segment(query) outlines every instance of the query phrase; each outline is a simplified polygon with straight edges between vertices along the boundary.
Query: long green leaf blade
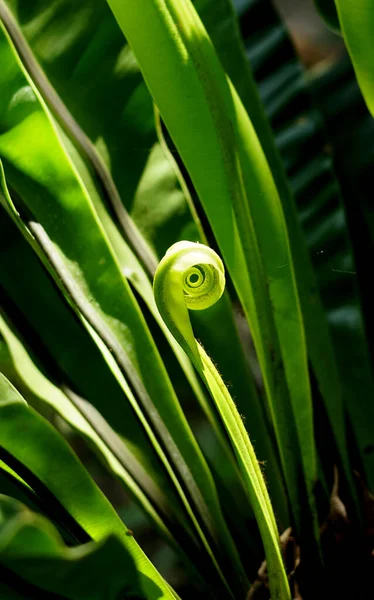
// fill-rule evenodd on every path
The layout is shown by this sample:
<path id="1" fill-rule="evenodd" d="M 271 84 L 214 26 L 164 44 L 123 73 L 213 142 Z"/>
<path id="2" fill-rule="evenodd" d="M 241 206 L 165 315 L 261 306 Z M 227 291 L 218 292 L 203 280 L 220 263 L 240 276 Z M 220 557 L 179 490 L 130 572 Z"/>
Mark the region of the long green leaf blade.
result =
<path id="1" fill-rule="evenodd" d="M 223 72 L 204 28 L 190 3 L 155 0 L 151 3 L 133 2 L 125 4 L 116 0 L 109 3 L 134 50 L 154 99 L 190 174 L 210 221 L 225 261 L 250 322 L 278 437 L 280 452 L 290 445 L 290 431 L 278 411 L 280 386 L 276 393 L 271 353 L 275 353 L 281 371 L 283 360 L 289 390 L 296 437 L 300 447 L 310 503 L 313 507 L 313 489 L 316 473 L 311 401 L 304 331 L 284 218 L 275 186 L 251 123 L 235 91 Z M 282 455 L 290 496 L 297 494 L 297 476 L 293 458 Z M 159 42 L 158 60 L 149 50 L 149 35 Z M 189 115 L 197 121 L 186 128 L 184 115 Z M 166 79 L 170 84 L 167 91 L 163 83 Z M 294 507 L 297 512 L 298 502 L 295 498 Z M 190 94 L 184 94 L 187 86 Z M 214 171 L 214 177 L 206 176 Z M 280 343 L 279 355 L 277 336 Z"/>
<path id="2" fill-rule="evenodd" d="M 300 241 L 300 228 L 289 210 L 293 205 L 284 201 L 284 175 L 277 165 L 271 138 L 267 139 L 265 121 L 256 116 L 258 105 L 253 98 L 250 110 L 257 130 L 279 189 L 287 220 L 300 292 L 310 358 L 325 405 L 336 445 L 340 452 L 340 459 L 353 496 L 355 488 L 352 471 L 353 457 L 347 444 L 347 413 L 353 415 L 357 408 L 357 385 L 351 379 L 356 376 L 365 386 L 365 395 L 371 395 L 372 382 L 366 365 L 365 342 L 361 335 L 362 319 L 355 281 L 356 277 L 353 257 L 348 242 L 348 226 L 352 227 L 352 216 L 357 214 L 356 205 L 345 215 L 338 184 L 345 186 L 347 175 L 354 166 L 351 155 L 344 150 L 341 154 L 344 163 L 338 168 L 338 181 L 331 168 L 331 159 L 326 152 L 327 139 L 321 118 L 311 97 L 312 92 L 285 28 L 271 3 L 266 0 L 247 0 L 240 5 L 241 27 L 247 56 L 253 69 L 256 82 L 292 189 L 303 234 Z M 322 90 L 320 97 L 329 114 L 328 130 L 331 126 L 335 134 L 344 139 L 346 128 L 342 129 L 341 122 L 347 123 L 348 116 L 341 111 L 341 103 L 351 103 L 355 116 L 355 133 L 359 128 L 358 122 L 362 111 L 352 97 L 352 84 L 343 77 L 335 100 L 332 89 Z M 366 474 L 371 478 L 373 472 L 368 463 L 370 456 L 362 451 L 366 445 L 362 439 L 359 443 L 363 463 L 367 465 Z M 370 414 L 368 405 L 364 420 L 367 424 L 361 430 L 365 439 L 369 442 Z M 324 468 L 330 482 L 334 463 L 329 462 Z M 304 238 L 307 244 L 310 262 L 304 260 Z M 365 185 L 363 171 L 354 186 Z M 348 184 L 348 198 L 353 198 L 352 186 Z M 322 439 L 317 420 L 316 439 Z M 351 415 L 350 421 L 353 425 L 357 421 Z M 348 140 L 347 147 L 352 147 L 354 142 Z M 279 64 L 275 58 L 281 56 L 282 60 Z M 366 161 L 368 146 L 365 142 Z M 352 329 L 353 320 L 358 327 Z M 312 262 L 315 273 L 309 268 Z M 370 131 L 364 126 L 366 134 Z"/>
<path id="3" fill-rule="evenodd" d="M 62 145 L 53 122 L 42 100 L 15 55 L 8 37 L 4 31 L 1 50 L 13 69 L 8 71 L 3 85 L 8 87 L 8 95 L 3 97 L 2 113 L 3 123 L 9 130 L 1 136 L 0 150 L 11 183 L 39 222 L 34 224 L 30 219 L 28 226 L 48 257 L 57 278 L 61 280 L 78 313 L 82 313 L 89 330 L 104 352 L 114 371 L 119 375 L 118 364 L 142 402 L 142 407 L 168 448 L 169 458 L 189 491 L 189 501 L 186 497 L 162 450 L 124 381 L 125 392 L 150 435 L 178 491 L 203 543 L 222 578 L 205 534 L 189 503 L 193 503 L 201 522 L 214 544 L 219 545 L 224 556 L 229 548 L 234 570 L 240 573 L 239 580 L 246 580 L 239 558 L 222 515 L 213 479 L 179 405 L 163 365 L 131 291 L 122 274 L 116 258 L 83 184 Z M 19 96 L 14 105 L 15 122 L 6 109 L 12 97 L 11 77 L 20 79 L 29 90 L 34 102 L 25 106 L 27 113 L 17 112 L 18 100 L 23 106 L 25 98 Z M 38 128 L 38 139 L 28 157 L 19 155 L 17 148 L 34 129 Z M 83 246 L 79 240 L 83 231 L 86 242 Z M 152 396 L 158 399 L 157 410 L 152 400 Z M 108 351 L 108 347 L 114 356 L 117 367 Z M 64 222 L 64 228 L 60 228 L 60 222 Z"/>
<path id="4" fill-rule="evenodd" d="M 125 486 L 130 490 L 167 539 L 171 534 L 154 506 L 165 516 L 168 510 L 168 502 L 162 491 L 148 475 L 136 458 L 95 409 L 76 394 L 65 388 L 65 393 L 46 378 L 33 361 L 23 344 L 0 311 L 0 349 L 0 369 L 16 387 L 20 383 L 22 389 L 42 403 L 50 407 L 55 411 L 92 445 L 109 467 L 112 472 L 123 481 Z M 12 369 L 5 363 L 5 352 Z"/>
<path id="5" fill-rule="evenodd" d="M 238 70 L 239 58 L 235 61 L 235 70 L 228 64 L 228 72 L 233 78 L 233 83 L 240 87 L 242 99 L 254 126 L 272 172 L 282 204 L 288 233 L 305 331 L 308 354 L 320 388 L 346 473 L 352 484 L 351 469 L 347 452 L 345 424 L 343 411 L 342 390 L 335 355 L 325 311 L 318 288 L 318 283 L 299 218 L 292 184 L 292 177 L 288 180 L 281 154 L 276 144 L 277 140 L 273 133 L 281 129 L 282 140 L 287 138 L 287 125 L 290 131 L 298 128 L 289 123 L 288 106 L 284 106 L 285 118 L 279 122 L 279 114 L 273 114 L 273 132 L 265 109 L 269 112 L 274 100 L 281 97 L 290 86 L 288 82 L 281 86 L 283 72 L 291 73 L 294 92 L 288 100 L 295 107 L 295 98 L 300 97 L 303 84 L 301 68 L 296 62 L 283 25 L 277 17 L 274 9 L 269 3 L 256 0 L 249 0 L 242 4 L 244 44 L 250 59 L 249 65 L 255 67 L 255 73 L 249 68 L 244 66 Z M 266 71 L 274 58 L 283 51 L 285 44 L 289 47 L 285 60 L 279 67 L 277 73 Z M 267 101 L 266 86 L 269 79 L 275 80 L 275 89 Z M 256 38 L 256 22 L 262 23 L 261 34 Z M 254 80 L 258 70 L 261 77 L 259 81 Z M 262 100 L 258 92 L 262 91 Z M 325 350 L 321 354 L 321 346 Z"/>
<path id="6" fill-rule="evenodd" d="M 103 3 L 93 12 L 91 0 L 75 5 L 66 5 L 63 0 L 56 2 L 52 11 L 47 1 L 32 7 L 21 0 L 16 6 L 9 2 L 35 55 L 62 98 L 91 139 L 80 140 L 86 136 L 68 112 L 43 74 L 14 19 L 0 1 L 0 12 L 27 69 L 55 116 L 62 124 L 75 144 L 81 148 L 94 172 L 103 180 L 98 168 L 99 150 L 108 167 L 104 180 L 108 181 L 110 168 L 113 179 L 110 187 L 104 185 L 115 210 L 116 199 L 112 196 L 114 181 L 133 217 L 149 243 L 159 256 L 181 236 L 193 240 L 198 239 L 198 234 L 191 221 L 181 192 L 176 185 L 175 175 L 164 156 L 151 131 L 152 106 L 150 102 L 145 102 L 146 91 L 134 58 L 108 8 Z M 277 516 L 285 528 L 289 524 L 288 509 L 276 452 L 273 446 L 262 404 L 255 391 L 238 335 L 229 300 L 225 299 L 204 317 L 197 315 L 195 330 L 207 349 L 215 348 L 215 358 L 224 377 L 230 384 L 232 392 L 254 440 L 259 458 L 266 461 L 269 486 L 276 508 Z M 154 314 L 149 292 L 150 285 L 136 261 L 119 238 L 116 228 L 109 219 L 108 236 L 115 251 L 123 272 Z M 213 455 L 203 436 L 198 439 L 209 456 L 215 479 L 230 481 L 231 498 L 237 500 L 243 495 L 238 484 L 237 474 L 232 472 L 224 450 L 216 444 L 218 454 Z M 191 375 L 191 370 L 179 353 L 178 358 L 199 401 L 220 439 L 211 411 Z M 244 521 L 251 517 L 244 503 L 239 510 L 222 498 L 228 516 L 237 518 L 237 531 L 242 532 Z M 113 62 L 122 68 L 114 69 L 101 53 L 101 38 L 90 34 L 95 29 L 106 32 Z M 135 193 L 131 182 L 137 173 L 147 144 L 149 155 Z M 95 200 L 95 194 L 79 166 L 78 168 L 103 223 L 105 219 Z M 84 67 L 76 71 L 71 61 L 76 52 L 85 56 Z M 80 25 L 69 38 L 61 34 L 72 19 Z M 224 0 L 219 11 L 220 16 L 233 20 L 233 13 Z M 86 110 L 85 96 L 77 91 L 83 87 L 90 90 L 90 111 Z M 224 351 L 223 338 L 229 340 L 232 351 L 228 361 Z M 125 107 L 117 102 L 119 94 L 125 98 L 132 97 Z M 197 8 L 209 19 L 208 6 L 198 4 Z M 126 158 L 120 169 L 116 168 L 118 154 Z M 128 156 L 128 146 L 142 149 L 141 156 L 136 150 Z M 56 45 L 59 49 L 59 56 L 51 55 L 50 51 Z M 219 332 L 215 326 L 216 318 L 222 323 Z M 110 105 L 110 120 L 107 117 L 106 105 Z M 221 467 L 223 460 L 227 466 L 223 474 Z M 186 187 L 182 183 L 181 188 L 185 194 Z M 162 339 L 157 342 L 162 349 Z M 182 378 L 177 374 L 177 384 Z M 212 23 L 217 30 L 219 23 Z M 97 77 L 99 63 L 100 78 Z"/>
<path id="7" fill-rule="evenodd" d="M 142 590 L 148 598 L 158 598 L 161 591 L 166 599 L 174 597 L 168 587 L 137 545 L 132 536 L 127 535 L 127 529 L 76 457 L 68 445 L 47 422 L 30 408 L 2 374 L 0 374 L 0 441 L 1 453 L 7 462 L 14 460 L 25 468 L 25 477 L 32 475 L 33 484 L 35 480 L 54 497 L 76 525 L 75 529 L 78 536 L 84 536 L 99 541 L 111 533 L 116 533 L 121 541 L 132 557 L 140 573 Z M 22 440 L 20 445 L 20 435 Z"/>
<path id="8" fill-rule="evenodd" d="M 0 502 L 2 517 L 0 521 L 0 565 L 7 567 L 15 575 L 16 583 L 18 574 L 20 587 L 25 582 L 30 583 L 40 590 L 58 594 L 72 600 L 98 600 L 104 597 L 114 600 L 121 595 L 143 595 L 135 565 L 131 557 L 117 537 L 113 534 L 100 543 L 90 542 L 75 548 L 69 548 L 65 546 L 54 527 L 44 518 L 28 510 L 21 504 L 5 496 L 0 496 Z"/>

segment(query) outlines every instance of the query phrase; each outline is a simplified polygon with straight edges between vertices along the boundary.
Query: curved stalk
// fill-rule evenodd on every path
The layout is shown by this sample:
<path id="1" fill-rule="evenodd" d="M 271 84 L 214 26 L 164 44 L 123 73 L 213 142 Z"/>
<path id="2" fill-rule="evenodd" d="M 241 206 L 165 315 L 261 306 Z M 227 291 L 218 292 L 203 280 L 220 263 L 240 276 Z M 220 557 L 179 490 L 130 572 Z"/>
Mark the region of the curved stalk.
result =
<path id="1" fill-rule="evenodd" d="M 221 296 L 225 286 L 225 277 L 223 263 L 217 254 L 207 246 L 185 241 L 175 244 L 169 249 L 157 268 L 154 280 L 154 291 L 156 303 L 161 315 L 172 334 L 190 358 L 209 391 L 224 425 L 233 448 L 245 483 L 246 492 L 253 508 L 264 545 L 268 568 L 272 600 L 291 600 L 290 592 L 281 554 L 277 526 L 265 482 L 252 445 L 234 402 L 213 363 L 194 336 L 190 321 L 188 310 L 198 310 L 210 308 Z"/>

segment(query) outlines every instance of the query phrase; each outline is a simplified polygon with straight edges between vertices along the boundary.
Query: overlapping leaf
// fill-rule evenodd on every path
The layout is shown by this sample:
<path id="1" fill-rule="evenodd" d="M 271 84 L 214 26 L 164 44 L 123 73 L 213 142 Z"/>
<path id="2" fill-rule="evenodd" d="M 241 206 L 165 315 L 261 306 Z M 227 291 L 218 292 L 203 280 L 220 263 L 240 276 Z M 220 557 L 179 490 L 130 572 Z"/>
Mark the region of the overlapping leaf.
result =
<path id="1" fill-rule="evenodd" d="M 270 165 L 283 202 L 301 301 L 309 355 L 327 411 L 346 474 L 350 477 L 350 464 L 346 452 L 346 438 L 341 402 L 340 378 L 343 383 L 344 397 L 368 480 L 371 476 L 372 419 L 368 405 L 364 412 L 357 410 L 357 382 L 360 382 L 361 398 L 370 396 L 372 388 L 355 281 L 355 269 L 345 237 L 345 222 L 335 182 L 330 169 L 330 159 L 323 151 L 325 140 L 317 113 L 310 108 L 299 65 L 295 61 L 284 30 L 267 1 L 241 2 L 242 26 L 246 47 L 268 116 L 277 135 L 277 140 L 298 204 L 299 212 L 327 312 L 339 364 L 338 374 L 313 274 L 306 256 L 279 158 L 274 150 L 273 141 L 241 50 L 231 5 L 226 0 L 215 4 L 215 9 L 210 11 L 211 3 L 197 0 L 194 4 L 202 17 L 226 70 L 230 75 L 250 115 Z M 126 204 L 150 245 L 160 254 L 179 237 L 197 239 L 182 195 L 156 141 L 151 103 L 134 58 L 128 48 L 122 46 L 122 38 L 104 3 L 90 2 L 75 6 L 64 1 L 33 4 L 8 0 L 24 27 L 25 33 L 51 79 L 75 116 L 95 143 L 113 176 Z M 146 277 L 138 279 L 139 267 L 131 252 L 121 255 L 122 241 L 107 212 L 101 212 L 103 205 L 78 156 L 59 130 L 59 136 L 79 172 L 122 270 L 143 298 L 147 297 L 150 283 Z M 238 403 L 241 412 L 246 416 L 245 393 L 249 381 L 239 344 L 235 343 L 236 353 L 226 371 L 220 367 L 225 379 L 239 391 Z M 236 331 L 227 316 L 232 312 L 225 307 L 214 315 L 207 315 L 207 339 L 211 337 L 213 358 L 222 336 L 228 340 Z M 111 412 L 110 423 L 126 435 L 126 427 L 121 428 L 113 417 L 123 401 L 123 393 L 116 382 L 118 403 L 115 409 L 101 400 L 103 414 Z M 247 427 L 266 433 L 266 420 L 260 410 L 256 418 L 260 428 L 251 423 L 251 413 L 258 405 L 252 397 L 248 406 Z M 211 320 L 218 317 L 228 328 L 219 332 L 213 343 Z M 259 458 L 277 455 L 260 440 L 257 446 L 266 450 Z M 280 514 L 286 515 L 281 494 L 274 496 Z M 133 447 L 135 454 L 142 454 L 141 432 Z M 283 425 L 291 439 L 295 432 L 287 417 Z M 90 385 L 82 380 L 76 369 L 76 384 L 78 388 Z M 97 31 L 89 26 L 94 17 L 103 25 Z M 270 487 L 278 478 L 270 463 Z M 65 36 L 66 22 L 74 22 L 76 26 Z M 293 466 L 283 456 L 283 467 L 292 471 Z M 94 394 L 95 382 L 91 377 L 91 398 Z M 86 109 L 88 96 L 91 100 L 92 111 Z M 154 470 L 153 474 L 161 483 L 162 475 Z M 231 505 L 232 499 L 226 498 L 226 511 Z M 129 156 L 127 141 L 135 151 Z M 322 430 L 317 422 L 317 442 Z M 127 161 L 118 161 L 118 155 L 125 156 Z M 22 305 L 22 291 L 16 293 Z M 324 463 L 328 475 L 331 464 Z M 290 455 L 290 462 L 300 460 Z M 204 336 L 205 322 L 200 328 Z M 46 323 L 43 335 L 48 335 Z M 342 296 L 348 299 L 343 306 Z M 307 426 L 310 430 L 310 414 Z"/>
<path id="2" fill-rule="evenodd" d="M 8 132 L 2 135 L 1 152 L 10 183 L 32 214 L 28 227 L 52 265 L 54 276 L 63 281 L 63 287 L 72 304 L 95 339 L 147 432 L 177 490 L 211 560 L 220 573 L 207 539 L 191 507 L 191 501 L 214 545 L 221 546 L 223 555 L 228 547 L 234 569 L 241 569 L 239 560 L 222 516 L 212 478 L 180 408 L 156 349 L 129 287 L 121 272 L 119 264 L 83 183 L 64 148 L 47 110 L 15 56 L 7 36 L 3 34 L 2 52 L 10 66 L 2 85 L 8 89 L 8 95 L 3 95 L 2 115 L 4 128 L 8 128 Z M 24 153 L 20 156 L 16 147 L 37 130 L 38 134 L 28 158 Z M 142 402 L 142 409 L 137 403 L 122 374 L 126 375 L 132 388 Z M 168 451 L 168 459 L 151 428 L 156 429 Z M 12 101 L 17 89 L 27 89 L 27 96 L 20 94 Z M 189 499 L 182 490 L 178 476 L 187 487 Z M 152 395 L 157 401 L 157 410 L 151 399 Z M 82 234 L 85 238 L 85 244 L 80 243 Z M 115 358 L 115 363 L 108 351 L 108 347 Z M 144 410 L 150 422 L 145 421 Z M 38 221 L 34 226 L 32 217 Z"/>
<path id="3" fill-rule="evenodd" d="M 67 10 L 64 2 L 55 3 L 53 12 L 46 9 L 45 17 L 38 19 L 37 14 L 44 14 L 42 5 L 35 7 L 18 5 L 14 8 L 27 36 L 49 77 L 72 112 L 106 158 L 116 184 L 139 227 L 147 234 L 149 242 L 162 254 L 170 242 L 181 236 L 196 239 L 196 231 L 189 217 L 183 197 L 177 187 L 174 173 L 158 146 L 147 147 L 144 125 L 154 121 L 151 103 L 141 102 L 145 92 L 138 92 L 130 104 L 138 114 L 137 120 L 132 119 L 132 138 L 129 134 L 127 121 L 123 116 L 123 105 L 118 103 L 118 89 L 125 100 L 131 95 L 136 81 L 136 90 L 144 87 L 130 50 L 125 46 L 115 21 L 104 7 L 92 12 L 90 7 L 69 6 Z M 252 430 L 259 458 L 267 462 L 267 474 L 279 517 L 284 527 L 288 523 L 287 507 L 276 455 L 272 447 L 262 406 L 254 390 L 233 319 L 232 310 L 226 298 L 209 315 L 199 318 L 197 333 L 208 349 L 215 349 L 215 359 L 226 381 L 230 384 L 241 412 L 246 418 L 247 426 Z M 125 169 L 117 170 L 112 168 L 118 152 L 123 156 L 128 152 L 122 148 L 130 144 L 135 150 L 131 158 L 139 159 L 136 149 L 141 145 L 143 158 L 150 150 L 150 155 L 134 196 L 133 207 L 128 204 L 134 191 L 123 186 L 126 170 L 131 169 L 131 178 L 137 171 L 130 160 Z M 117 250 L 121 243 L 117 244 L 115 227 L 109 227 L 108 234 L 126 275 L 148 304 L 147 284 L 128 253 L 123 261 Z M 79 74 L 79 82 L 85 81 L 94 99 L 88 115 L 84 99 L 75 80 L 75 68 L 70 62 L 78 47 L 86 57 L 84 71 Z M 97 78 L 97 60 L 100 50 L 98 37 L 89 35 L 94 23 L 111 33 L 111 58 L 101 57 L 101 77 Z M 66 39 L 61 33 L 65 17 L 79 24 L 73 35 Z M 225 469 L 225 478 L 229 480 L 235 498 L 239 499 L 240 491 L 231 472 Z M 210 454 L 214 471 L 220 475 L 222 460 Z M 240 511 L 228 509 L 227 514 L 246 517 L 247 510 L 242 503 Z M 119 64 L 123 56 L 127 57 L 120 71 L 112 68 L 113 62 Z M 109 102 L 112 106 L 110 120 L 102 107 Z M 231 345 L 230 361 L 226 356 L 224 339 Z M 60 54 L 51 56 L 50 47 L 58 45 Z M 61 60 L 70 65 L 68 69 L 59 67 Z M 216 328 L 217 318 L 221 324 L 220 330 Z M 105 153 L 102 138 L 107 141 Z M 51 93 L 45 93 L 48 102 Z M 69 132 L 74 138 L 75 129 Z M 97 137 L 97 127 L 102 133 Z M 231 12 L 230 28 L 233 21 Z M 238 531 L 243 530 L 239 523 Z"/>
<path id="4" fill-rule="evenodd" d="M 311 103 L 310 94 L 300 65 L 284 28 L 268 2 L 256 0 L 245 3 L 242 9 L 241 26 L 246 49 L 269 120 L 276 135 L 276 139 L 296 200 L 300 220 L 318 281 L 339 367 L 338 377 L 330 361 L 325 363 L 326 375 L 330 374 L 331 391 L 343 398 L 344 404 L 351 416 L 357 403 L 357 391 L 350 382 L 352 371 L 347 365 L 356 363 L 357 354 L 361 355 L 361 382 L 365 381 L 365 392 L 363 398 L 371 395 L 372 384 L 367 365 L 366 345 L 362 333 L 362 317 L 355 279 L 355 268 L 351 249 L 348 239 L 347 227 L 338 182 L 333 173 L 331 159 L 326 150 L 326 137 L 320 116 Z M 334 404 L 327 404 L 328 396 L 320 381 L 320 388 L 323 395 L 338 444 L 346 445 L 346 437 L 339 413 L 333 410 Z M 370 456 L 364 452 L 365 443 L 358 441 L 367 476 L 371 478 Z M 258 36 L 258 29 L 263 40 L 262 52 L 258 52 Z M 367 423 L 371 422 L 370 408 L 365 401 Z M 356 340 L 354 344 L 350 341 L 353 321 Z M 276 54 L 280 67 L 275 72 L 273 58 Z M 320 356 L 321 360 L 327 360 L 325 343 Z M 368 439 L 365 433 L 366 445 Z"/>
<path id="5" fill-rule="evenodd" d="M 107 464 L 112 473 L 122 479 L 126 487 L 130 489 L 148 514 L 167 538 L 171 534 L 160 518 L 160 512 L 166 517 L 168 502 L 162 491 L 156 484 L 156 476 L 152 479 L 135 457 L 101 415 L 93 406 L 73 392 L 65 388 L 65 392 L 50 382 L 37 367 L 9 322 L 0 313 L 0 344 L 1 352 L 0 367 L 2 371 L 17 388 L 24 391 L 24 395 L 37 406 L 46 405 L 55 411 L 87 440 Z M 157 506 L 159 513 L 154 509 L 152 502 Z"/>
<path id="6" fill-rule="evenodd" d="M 21 504 L 5 496 L 0 496 L 1 517 L 0 528 L 0 567 L 6 568 L 6 573 L 2 573 L 3 584 L 7 583 L 29 598 L 43 597 L 43 593 L 48 592 L 73 600 L 84 599 L 97 600 L 104 597 L 115 600 L 120 594 L 129 597 L 142 595 L 137 569 L 129 554 L 116 536 L 112 535 L 100 543 L 90 542 L 75 548 L 65 546 L 54 527 L 44 518 L 28 510 Z"/>
<path id="7" fill-rule="evenodd" d="M 141 594 L 148 598 L 174 598 L 173 593 L 137 545 L 132 536 L 127 534 L 127 529 L 104 496 L 99 490 L 67 444 L 51 425 L 30 408 L 4 376 L 0 374 L 0 435 L 1 457 L 5 462 L 21 471 L 25 480 L 33 487 L 37 494 L 47 498 L 55 517 L 80 543 L 92 540 L 101 541 L 110 534 L 117 534 L 119 543 L 129 555 L 130 564 L 135 563 L 139 576 L 139 583 Z M 128 572 L 134 583 L 134 569 Z M 1 538 L 4 545 L 4 532 Z"/>

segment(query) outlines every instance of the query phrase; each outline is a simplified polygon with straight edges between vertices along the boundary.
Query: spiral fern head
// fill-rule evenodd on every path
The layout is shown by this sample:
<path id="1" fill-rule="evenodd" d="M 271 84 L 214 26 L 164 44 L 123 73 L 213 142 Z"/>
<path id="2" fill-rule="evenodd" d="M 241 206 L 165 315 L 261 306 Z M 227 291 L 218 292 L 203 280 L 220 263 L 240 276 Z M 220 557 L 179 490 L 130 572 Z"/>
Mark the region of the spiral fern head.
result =
<path id="1" fill-rule="evenodd" d="M 217 302 L 223 293 L 225 285 L 225 277 L 223 264 L 219 256 L 210 248 L 201 244 L 183 241 L 181 241 L 170 247 L 163 260 L 172 261 L 172 267 L 174 271 L 180 273 L 186 306 L 191 310 L 200 310 L 208 308 Z"/>
<path id="2" fill-rule="evenodd" d="M 187 241 L 182 241 L 176 243 L 169 248 L 164 257 L 160 262 L 155 274 L 154 283 L 154 291 L 157 307 L 166 324 L 173 335 L 186 351 L 186 343 L 191 351 L 196 352 L 196 344 L 191 327 L 187 309 L 194 310 L 202 310 L 210 307 L 217 302 L 222 295 L 225 287 L 225 276 L 223 263 L 219 256 L 210 248 L 204 245 Z"/>

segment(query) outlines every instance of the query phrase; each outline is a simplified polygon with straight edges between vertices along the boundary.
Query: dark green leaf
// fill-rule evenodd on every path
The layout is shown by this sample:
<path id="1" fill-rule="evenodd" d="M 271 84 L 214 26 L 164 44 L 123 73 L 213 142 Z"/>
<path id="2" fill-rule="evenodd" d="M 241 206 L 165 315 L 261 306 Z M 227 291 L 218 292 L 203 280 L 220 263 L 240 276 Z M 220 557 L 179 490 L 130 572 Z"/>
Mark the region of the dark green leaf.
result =
<path id="1" fill-rule="evenodd" d="M 140 574 L 140 587 L 147 598 L 160 598 L 164 592 L 165 598 L 174 597 L 157 572 L 142 552 L 107 500 L 94 483 L 69 446 L 51 425 L 30 408 L 4 376 L 0 373 L 0 455 L 5 462 L 22 473 L 24 480 L 32 485 L 38 495 L 43 497 L 51 503 L 60 522 L 82 543 L 92 539 L 99 542 L 111 534 L 116 534 L 120 542 L 133 559 Z"/>
<path id="2" fill-rule="evenodd" d="M 72 600 L 98 600 L 104 598 L 115 600 L 120 597 L 143 597 L 135 564 L 131 557 L 117 537 L 113 534 L 99 543 L 92 542 L 73 548 L 66 547 L 54 527 L 44 518 L 28 510 L 21 504 L 5 496 L 0 495 L 0 565 L 7 568 L 14 577 L 9 576 L 9 582 L 28 593 L 27 582 L 42 592 L 47 591 Z"/>

